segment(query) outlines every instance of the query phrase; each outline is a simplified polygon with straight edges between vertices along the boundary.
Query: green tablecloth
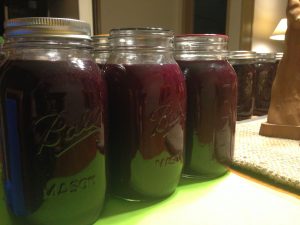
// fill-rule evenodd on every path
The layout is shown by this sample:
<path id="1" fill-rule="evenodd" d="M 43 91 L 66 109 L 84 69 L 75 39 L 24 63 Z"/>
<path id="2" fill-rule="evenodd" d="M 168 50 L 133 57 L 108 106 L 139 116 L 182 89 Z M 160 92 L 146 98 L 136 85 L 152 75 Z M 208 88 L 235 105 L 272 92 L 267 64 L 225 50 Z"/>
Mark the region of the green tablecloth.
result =
<path id="1" fill-rule="evenodd" d="M 175 193 L 162 201 L 150 203 L 144 203 L 128 202 L 115 198 L 109 198 L 107 202 L 100 218 L 92 225 L 165 225 L 169 224 L 176 225 L 222 225 L 226 224 L 235 225 L 300 225 L 300 199 L 294 197 L 288 194 L 282 193 L 248 180 L 233 173 L 230 173 L 222 177 L 214 180 L 196 183 L 184 181 L 177 189 Z M 3 193 L 0 193 L 0 225 L 11 225 L 3 199 Z"/>

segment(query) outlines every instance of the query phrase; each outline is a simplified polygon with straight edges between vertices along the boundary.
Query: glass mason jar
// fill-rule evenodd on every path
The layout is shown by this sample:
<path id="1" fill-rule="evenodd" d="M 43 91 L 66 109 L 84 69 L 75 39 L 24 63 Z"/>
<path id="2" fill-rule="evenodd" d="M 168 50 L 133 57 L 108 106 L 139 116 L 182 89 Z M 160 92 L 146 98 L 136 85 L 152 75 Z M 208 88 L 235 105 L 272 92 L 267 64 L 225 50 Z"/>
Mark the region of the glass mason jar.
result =
<path id="1" fill-rule="evenodd" d="M 271 92 L 272 86 L 276 73 L 276 61 L 275 54 L 273 53 L 257 53 L 256 64 L 256 73 L 254 81 L 254 95 L 255 101 L 253 113 L 254 115 L 261 116 L 267 114 L 268 112 L 269 107 L 271 98 Z"/>
<path id="2" fill-rule="evenodd" d="M 231 51 L 229 54 L 229 61 L 233 67 L 237 75 L 238 83 L 237 107 L 237 120 L 242 120 L 251 118 L 253 111 L 254 104 L 253 85 L 255 75 L 256 71 L 255 65 L 256 59 L 256 53 L 251 51 Z"/>
<path id="3" fill-rule="evenodd" d="M 91 56 L 90 27 L 87 23 L 78 20 L 68 19 L 34 17 L 36 18 L 20 18 L 8 20 L 5 24 L 5 42 L 4 47 L 7 54 L 7 60 L 0 70 L 1 80 L 0 84 L 1 110 L 1 141 L 4 158 L 4 181 L 6 200 L 12 214 L 19 224 L 34 225 L 38 224 L 49 225 L 57 224 L 66 225 L 79 225 L 90 224 L 96 220 L 103 206 L 106 190 L 105 153 L 106 93 L 105 82 L 101 75 L 100 70 Z"/>
<path id="4" fill-rule="evenodd" d="M 157 28 L 127 28 L 110 30 L 112 52 L 104 69 L 108 86 L 109 106 L 109 169 L 112 192 L 119 197 L 130 200 L 144 200 L 168 196 L 174 191 L 179 181 L 183 165 L 184 131 L 186 93 L 184 79 L 179 67 L 173 57 L 173 32 Z"/>
<path id="5" fill-rule="evenodd" d="M 102 69 L 104 65 L 109 57 L 110 53 L 109 36 L 108 34 L 104 34 L 100 35 L 96 35 L 92 37 L 94 51 L 93 49 L 93 57 L 96 62 L 101 69 Z"/>
<path id="6" fill-rule="evenodd" d="M 228 37 L 224 35 L 206 34 L 192 34 L 190 35 L 180 35 L 175 38 L 175 57 L 185 77 L 187 92 L 187 110 L 186 131 L 185 156 L 183 176 L 197 179 L 218 177 L 227 171 L 226 164 L 232 160 L 234 144 L 236 117 L 236 109 L 237 81 L 236 74 L 234 70 L 227 60 L 227 41 Z"/>
<path id="7" fill-rule="evenodd" d="M 2 44 L 0 44 L 0 66 L 4 63 L 5 59 L 5 53 L 4 53 Z"/>

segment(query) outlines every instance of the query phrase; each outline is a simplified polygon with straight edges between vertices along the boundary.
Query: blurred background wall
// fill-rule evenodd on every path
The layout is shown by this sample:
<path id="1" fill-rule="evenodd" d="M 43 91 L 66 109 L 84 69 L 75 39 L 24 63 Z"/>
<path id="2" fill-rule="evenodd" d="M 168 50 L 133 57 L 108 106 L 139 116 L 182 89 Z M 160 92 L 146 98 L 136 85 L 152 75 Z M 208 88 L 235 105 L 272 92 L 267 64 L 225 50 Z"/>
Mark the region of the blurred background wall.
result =
<path id="1" fill-rule="evenodd" d="M 128 0 L 124 1 L 116 0 L 2 0 L 0 8 L 0 31 L 2 36 L 3 30 L 3 21 L 8 18 L 28 16 L 46 16 L 65 17 L 85 20 L 90 23 L 95 34 L 102 33 L 107 33 L 110 29 L 120 27 L 141 27 L 148 26 L 161 27 L 173 30 L 176 34 L 187 33 L 223 33 L 229 35 L 229 50 L 252 50 L 260 52 L 279 52 L 283 51 L 283 41 L 274 41 L 269 38 L 280 19 L 285 16 L 285 11 L 287 0 L 162 0 Z"/>

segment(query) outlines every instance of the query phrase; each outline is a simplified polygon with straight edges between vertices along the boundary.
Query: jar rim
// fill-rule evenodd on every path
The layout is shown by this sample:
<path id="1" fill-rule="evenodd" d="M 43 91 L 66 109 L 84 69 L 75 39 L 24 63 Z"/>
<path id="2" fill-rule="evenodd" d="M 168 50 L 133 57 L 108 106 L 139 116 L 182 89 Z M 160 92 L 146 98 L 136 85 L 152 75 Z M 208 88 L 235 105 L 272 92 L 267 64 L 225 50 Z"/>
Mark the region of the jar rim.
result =
<path id="1" fill-rule="evenodd" d="M 226 40 L 228 40 L 229 36 L 228 38 L 228 35 L 222 34 L 211 34 L 201 33 L 199 34 L 179 34 L 175 36 L 175 38 L 179 38 L 194 37 L 217 37 L 222 38 Z"/>
<path id="2" fill-rule="evenodd" d="M 129 27 L 127 28 L 117 28 L 111 29 L 109 33 L 111 37 L 118 36 L 127 36 L 146 35 L 151 35 L 170 36 L 174 36 L 174 32 L 171 30 L 166 29 L 158 27 Z"/>
<path id="3" fill-rule="evenodd" d="M 262 53 L 264 52 L 257 52 L 256 54 L 257 58 L 270 59 L 275 59 L 276 53 L 272 52 Z"/>
<path id="4" fill-rule="evenodd" d="M 99 35 L 95 35 L 91 37 L 93 46 L 96 47 L 98 47 L 109 48 L 110 44 L 110 40 L 109 42 L 110 35 L 108 34 L 97 34 Z"/>
<path id="5" fill-rule="evenodd" d="M 179 35 L 175 36 L 174 42 L 175 46 L 175 51 L 185 51 L 189 52 L 198 51 L 207 51 L 211 52 L 213 51 L 220 52 L 224 51 L 228 52 L 227 45 L 228 40 L 228 36 L 226 35 L 220 34 L 182 34 L 184 35 Z"/>
<path id="6" fill-rule="evenodd" d="M 279 60 L 283 57 L 284 53 L 282 52 L 276 52 L 275 57 L 275 58 Z"/>
<path id="7" fill-rule="evenodd" d="M 147 51 L 168 51 L 173 50 L 174 45 L 173 44 L 174 38 L 174 34 L 172 30 L 165 29 L 161 28 L 151 27 L 136 27 L 132 28 L 119 28 L 110 30 L 110 38 L 109 38 L 111 49 L 113 50 L 117 49 L 121 50 L 138 50 L 136 49 Z"/>
<path id="8" fill-rule="evenodd" d="M 256 57 L 256 52 L 254 51 L 240 50 L 236 50 L 238 51 L 229 51 L 228 58 L 231 59 L 255 59 Z"/>
<path id="9" fill-rule="evenodd" d="M 101 39 L 105 39 L 109 38 L 109 34 L 98 34 L 93 36 L 92 35 L 92 39 L 97 39 L 95 40 Z"/>

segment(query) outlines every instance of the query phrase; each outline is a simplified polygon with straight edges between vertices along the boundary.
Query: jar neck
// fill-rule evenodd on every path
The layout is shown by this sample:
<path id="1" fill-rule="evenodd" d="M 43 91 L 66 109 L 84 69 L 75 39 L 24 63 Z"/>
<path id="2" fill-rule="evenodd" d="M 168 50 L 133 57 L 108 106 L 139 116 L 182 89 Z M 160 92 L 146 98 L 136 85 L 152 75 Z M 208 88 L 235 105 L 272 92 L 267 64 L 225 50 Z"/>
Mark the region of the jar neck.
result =
<path id="1" fill-rule="evenodd" d="M 39 60 L 45 60 L 52 61 L 65 60 L 69 58 L 75 57 L 86 58 L 91 58 L 90 54 L 91 48 L 90 42 L 87 40 L 76 39 L 64 38 L 59 38 L 35 37 L 36 38 L 28 37 L 19 37 L 17 38 L 10 38 L 6 39 L 3 47 L 4 51 L 9 59 L 16 59 Z"/>
<path id="2" fill-rule="evenodd" d="M 256 60 L 254 58 L 250 59 L 252 58 L 246 59 L 233 59 L 229 58 L 228 60 L 232 65 L 247 64 L 255 64 L 256 62 Z"/>
<path id="3" fill-rule="evenodd" d="M 111 41 L 111 47 L 112 51 L 118 50 L 119 51 L 140 51 L 147 52 L 145 51 L 152 52 L 169 52 L 173 50 L 173 39 L 164 37 L 162 38 L 157 37 L 152 39 L 148 38 L 143 38 L 139 39 L 138 37 L 124 37 L 120 38 L 112 38 Z"/>
<path id="4" fill-rule="evenodd" d="M 259 63 L 275 63 L 276 61 L 275 57 L 274 59 L 258 58 L 260 59 L 256 59 L 256 62 Z"/>
<path id="5" fill-rule="evenodd" d="M 6 39 L 4 44 L 4 48 L 13 48 L 17 47 L 32 48 L 62 48 L 66 49 L 67 48 L 80 48 L 84 49 L 87 48 L 91 48 L 91 44 L 89 40 L 79 39 L 70 38 L 52 37 L 16 37 L 12 38 L 8 38 Z"/>
<path id="6" fill-rule="evenodd" d="M 219 51 L 215 52 L 207 51 L 201 51 L 181 50 L 177 50 L 174 52 L 174 56 L 176 60 L 185 60 L 190 61 L 201 60 L 227 60 L 228 58 L 228 51 Z"/>
<path id="7" fill-rule="evenodd" d="M 110 51 L 110 46 L 109 39 L 109 35 L 97 35 L 92 37 L 92 42 L 93 48 L 95 52 L 105 52 Z"/>

